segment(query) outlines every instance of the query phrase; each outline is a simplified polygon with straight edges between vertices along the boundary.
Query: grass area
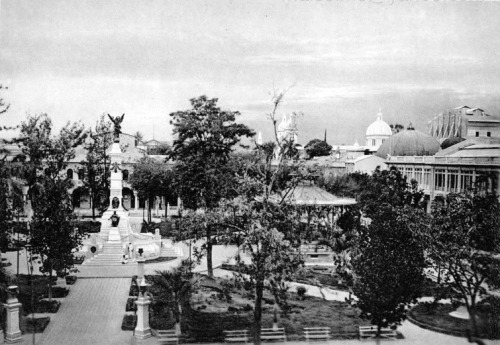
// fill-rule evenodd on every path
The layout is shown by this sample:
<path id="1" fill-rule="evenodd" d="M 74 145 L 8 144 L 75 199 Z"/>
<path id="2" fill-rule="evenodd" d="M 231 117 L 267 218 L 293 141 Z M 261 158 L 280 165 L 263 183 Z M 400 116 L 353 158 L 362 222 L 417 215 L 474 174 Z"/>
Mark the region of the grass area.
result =
<path id="1" fill-rule="evenodd" d="M 436 328 L 461 336 L 465 336 L 466 330 L 471 328 L 470 321 L 450 316 L 449 313 L 456 309 L 450 304 L 439 304 L 433 305 L 430 303 L 421 303 L 413 308 L 410 312 L 410 316 L 425 326 Z M 491 324 L 492 320 L 487 313 L 478 312 L 478 325 L 480 338 L 500 339 L 500 335 L 498 331 L 498 320 L 496 320 L 495 324 Z"/>
<path id="2" fill-rule="evenodd" d="M 224 342 L 223 330 L 237 330 L 246 329 L 252 331 L 253 327 L 253 314 L 254 300 L 253 291 L 238 287 L 227 288 L 227 282 L 222 279 L 211 280 L 207 279 L 202 279 L 196 291 L 192 294 L 189 306 L 183 306 L 184 312 L 181 321 L 181 328 L 189 342 Z M 297 293 L 289 292 L 287 312 L 278 312 L 278 323 L 280 327 L 284 327 L 289 340 L 304 340 L 304 327 L 330 327 L 332 335 L 336 338 L 357 338 L 359 326 L 368 324 L 368 322 L 359 318 L 359 311 L 344 302 L 330 301 L 308 296 L 299 297 Z M 150 319 L 150 327 L 157 329 L 171 329 L 175 323 L 172 311 L 151 308 Z M 267 328 L 273 325 L 275 297 L 268 291 L 264 292 L 263 306 L 262 327 Z M 127 304 L 127 310 L 132 310 L 131 306 L 132 300 L 130 299 Z M 132 285 L 130 291 L 131 295 L 137 291 Z M 150 281 L 152 277 L 146 276 L 146 280 Z M 200 279 L 199 275 L 194 279 Z M 154 291 L 150 291 L 155 295 Z"/>

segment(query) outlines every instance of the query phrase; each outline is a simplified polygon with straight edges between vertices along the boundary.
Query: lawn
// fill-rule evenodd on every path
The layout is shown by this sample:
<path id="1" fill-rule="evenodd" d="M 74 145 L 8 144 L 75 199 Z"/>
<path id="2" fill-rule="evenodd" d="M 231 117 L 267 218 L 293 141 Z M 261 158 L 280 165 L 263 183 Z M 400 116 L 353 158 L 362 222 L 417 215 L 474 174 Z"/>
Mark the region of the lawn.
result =
<path id="1" fill-rule="evenodd" d="M 214 281 L 204 280 L 192 295 L 189 306 L 185 306 L 181 326 L 187 342 L 220 342 L 224 340 L 223 330 L 229 330 L 252 329 L 254 300 L 252 291 L 248 291 L 242 288 L 232 288 L 230 294 L 224 287 L 224 280 L 218 279 Z M 305 327 L 330 327 L 332 334 L 335 338 L 356 338 L 358 334 L 358 327 L 369 323 L 358 317 L 359 311 L 344 302 L 328 301 L 310 296 L 300 297 L 296 292 L 290 292 L 288 302 L 289 307 L 286 312 L 278 311 L 278 323 L 280 327 L 284 327 L 289 340 L 304 340 L 303 331 Z M 158 310 L 152 307 L 150 317 L 150 327 L 157 329 L 171 329 L 175 323 L 171 311 L 165 310 Z M 274 314 L 274 298 L 269 291 L 264 291 L 262 327 L 272 327 Z M 130 300 L 127 309 L 131 310 Z M 130 293 L 136 293 L 132 287 Z"/>

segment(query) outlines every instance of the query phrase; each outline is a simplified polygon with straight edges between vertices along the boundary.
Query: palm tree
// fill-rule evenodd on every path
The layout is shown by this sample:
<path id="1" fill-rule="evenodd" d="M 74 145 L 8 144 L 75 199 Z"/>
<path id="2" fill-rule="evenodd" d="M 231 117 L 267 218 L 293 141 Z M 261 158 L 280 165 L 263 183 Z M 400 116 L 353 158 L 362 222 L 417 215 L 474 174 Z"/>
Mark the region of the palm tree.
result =
<path id="1" fill-rule="evenodd" d="M 134 136 L 138 143 L 141 143 L 143 141 L 144 137 L 144 135 L 139 131 L 137 131 Z"/>
<path id="2" fill-rule="evenodd" d="M 156 275 L 152 277 L 152 290 L 155 298 L 154 302 L 155 306 L 160 306 L 169 307 L 173 312 L 176 322 L 176 329 L 179 325 L 182 313 L 182 304 L 188 300 L 194 284 L 192 278 L 192 274 L 189 269 L 190 263 L 185 260 L 180 267 L 172 270 L 156 271 Z"/>

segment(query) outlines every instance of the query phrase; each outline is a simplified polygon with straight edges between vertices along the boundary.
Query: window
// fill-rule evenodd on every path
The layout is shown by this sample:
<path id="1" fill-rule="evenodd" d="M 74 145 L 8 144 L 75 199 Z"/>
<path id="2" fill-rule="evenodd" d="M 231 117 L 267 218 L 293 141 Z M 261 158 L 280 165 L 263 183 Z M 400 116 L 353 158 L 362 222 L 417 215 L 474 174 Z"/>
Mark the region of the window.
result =
<path id="1" fill-rule="evenodd" d="M 479 131 L 476 131 L 475 134 L 476 137 L 479 137 Z"/>
<path id="2" fill-rule="evenodd" d="M 123 170 L 122 177 L 123 175 L 123 181 L 128 181 L 129 175 L 129 171 L 127 170 Z"/>
<path id="3" fill-rule="evenodd" d="M 491 132 L 487 132 L 487 137 L 491 137 Z"/>
<path id="4" fill-rule="evenodd" d="M 422 186 L 429 187 L 430 185 L 431 169 L 427 168 L 428 169 L 424 169 L 423 176 Z"/>
<path id="5" fill-rule="evenodd" d="M 67 172 L 67 179 L 73 179 L 73 171 L 72 169 L 68 169 Z"/>
<path id="6" fill-rule="evenodd" d="M 444 191 L 445 187 L 445 170 L 443 169 L 436 169 L 435 174 L 435 190 L 440 191 Z"/>
<path id="7" fill-rule="evenodd" d="M 460 180 L 460 191 L 465 191 L 471 188 L 472 187 L 473 175 L 473 171 L 471 170 L 462 170 Z"/>
<path id="8" fill-rule="evenodd" d="M 459 170 L 450 170 L 452 169 L 448 170 L 447 190 L 450 192 L 458 192 L 459 190 L 458 171 Z"/>
<path id="9" fill-rule="evenodd" d="M 85 174 L 84 169 L 79 169 L 78 172 L 78 179 L 80 180 L 84 180 Z"/>
<path id="10" fill-rule="evenodd" d="M 372 139 L 372 146 L 375 146 L 376 144 L 376 143 L 375 139 Z"/>
<path id="11" fill-rule="evenodd" d="M 414 178 L 418 184 L 419 186 L 420 189 L 423 181 L 422 176 L 422 168 L 415 168 L 414 174 Z"/>

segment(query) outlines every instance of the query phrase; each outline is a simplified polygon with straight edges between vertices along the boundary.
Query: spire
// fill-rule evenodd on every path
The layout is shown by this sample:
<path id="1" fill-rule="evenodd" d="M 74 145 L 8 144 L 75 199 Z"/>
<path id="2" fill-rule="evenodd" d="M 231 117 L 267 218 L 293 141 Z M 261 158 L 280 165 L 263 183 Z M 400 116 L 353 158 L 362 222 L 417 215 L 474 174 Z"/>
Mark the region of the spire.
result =
<path id="1" fill-rule="evenodd" d="M 325 129 L 324 140 L 325 144 L 327 141 L 327 129 Z"/>
<path id="2" fill-rule="evenodd" d="M 383 116 L 382 113 L 381 108 L 380 106 L 379 111 L 377 115 L 377 120 L 383 120 Z"/>

